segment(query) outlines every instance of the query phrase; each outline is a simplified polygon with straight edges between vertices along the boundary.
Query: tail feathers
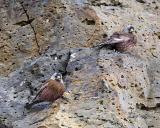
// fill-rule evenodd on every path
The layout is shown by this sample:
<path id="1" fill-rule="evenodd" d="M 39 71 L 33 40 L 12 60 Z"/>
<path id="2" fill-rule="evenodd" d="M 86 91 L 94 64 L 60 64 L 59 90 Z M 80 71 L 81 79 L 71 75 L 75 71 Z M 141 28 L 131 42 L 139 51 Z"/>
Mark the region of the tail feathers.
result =
<path id="1" fill-rule="evenodd" d="M 37 104 L 43 101 L 38 100 L 36 101 L 34 101 L 30 103 L 26 103 L 24 107 L 24 108 L 29 109 L 31 109 L 33 105 Z"/>
<path id="2" fill-rule="evenodd" d="M 96 49 L 97 49 L 101 50 L 100 49 L 104 48 L 104 47 L 108 49 L 112 49 L 112 45 L 110 44 L 104 43 L 99 44 L 92 47 Z"/>

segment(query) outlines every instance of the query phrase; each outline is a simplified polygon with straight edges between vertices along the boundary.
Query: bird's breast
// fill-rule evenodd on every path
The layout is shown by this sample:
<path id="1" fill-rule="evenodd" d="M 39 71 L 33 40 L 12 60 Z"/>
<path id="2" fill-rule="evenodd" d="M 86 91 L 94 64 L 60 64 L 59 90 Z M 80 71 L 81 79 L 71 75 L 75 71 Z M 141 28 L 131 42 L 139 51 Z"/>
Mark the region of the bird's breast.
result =
<path id="1" fill-rule="evenodd" d="M 56 100 L 62 96 L 65 90 L 64 86 L 62 86 L 64 85 L 58 82 L 53 80 L 54 81 L 49 81 L 48 84 L 48 86 L 44 89 L 40 95 L 40 100 L 48 101 L 52 102 Z"/>

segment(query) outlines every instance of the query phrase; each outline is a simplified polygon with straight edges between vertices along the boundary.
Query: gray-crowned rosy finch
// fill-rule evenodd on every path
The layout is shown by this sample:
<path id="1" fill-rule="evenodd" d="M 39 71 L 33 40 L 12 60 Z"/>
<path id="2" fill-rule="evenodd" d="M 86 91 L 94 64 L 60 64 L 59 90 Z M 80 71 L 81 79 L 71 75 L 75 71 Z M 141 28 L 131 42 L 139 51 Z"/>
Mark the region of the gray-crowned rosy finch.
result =
<path id="1" fill-rule="evenodd" d="M 132 33 L 134 29 L 134 27 L 130 25 L 128 26 L 124 29 L 125 30 L 119 32 L 115 32 L 108 38 L 104 40 L 102 44 L 99 44 L 94 47 L 97 47 L 99 48 L 108 47 L 112 49 L 116 49 L 114 50 L 119 51 L 121 52 L 126 51 L 130 48 L 136 45 L 137 40 L 136 36 Z"/>
<path id="2" fill-rule="evenodd" d="M 62 97 L 64 92 L 65 92 L 65 88 L 63 83 L 62 76 L 60 73 L 54 73 L 51 77 L 40 89 L 35 97 L 31 102 L 26 104 L 25 107 L 26 109 L 30 109 L 32 106 L 32 105 L 42 102 L 53 102 L 59 98 L 61 98 Z"/>

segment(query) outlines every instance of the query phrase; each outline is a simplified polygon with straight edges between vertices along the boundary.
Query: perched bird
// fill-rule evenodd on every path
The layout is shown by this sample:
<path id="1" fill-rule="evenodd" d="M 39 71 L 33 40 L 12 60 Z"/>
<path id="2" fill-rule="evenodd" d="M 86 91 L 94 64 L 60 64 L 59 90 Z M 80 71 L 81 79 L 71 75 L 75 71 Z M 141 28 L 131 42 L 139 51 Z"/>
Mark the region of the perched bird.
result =
<path id="1" fill-rule="evenodd" d="M 40 89 L 35 97 L 31 102 L 32 103 L 26 103 L 25 107 L 26 109 L 30 109 L 33 105 L 41 102 L 53 102 L 59 98 L 61 98 L 62 97 L 64 92 L 65 92 L 65 88 L 63 83 L 62 76 L 60 73 L 54 73 L 51 77 Z"/>
<path id="2" fill-rule="evenodd" d="M 108 47 L 112 49 L 115 49 L 117 51 L 122 52 L 127 50 L 132 47 L 136 45 L 137 40 L 136 36 L 132 33 L 134 29 L 134 27 L 130 25 L 128 26 L 127 26 L 124 30 L 120 32 L 116 32 L 114 33 L 108 38 L 104 40 L 104 43 L 100 44 L 99 44 L 96 46 L 94 47 L 97 47 L 102 48 L 107 46 Z"/>

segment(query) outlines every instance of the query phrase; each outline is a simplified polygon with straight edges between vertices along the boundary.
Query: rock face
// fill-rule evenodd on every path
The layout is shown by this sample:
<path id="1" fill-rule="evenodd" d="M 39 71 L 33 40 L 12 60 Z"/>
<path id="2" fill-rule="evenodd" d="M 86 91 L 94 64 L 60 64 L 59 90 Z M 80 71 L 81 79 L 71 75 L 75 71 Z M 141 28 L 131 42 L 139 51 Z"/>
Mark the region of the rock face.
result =
<path id="1" fill-rule="evenodd" d="M 1 0 L 1 36 L 1 47 L 0 45 L 2 55 L 0 59 L 2 62 L 0 70 L 1 74 L 6 76 L 9 73 L 21 65 L 27 58 L 31 58 L 45 52 L 48 48 L 57 49 L 64 49 L 72 47 L 81 47 L 91 42 L 94 42 L 94 38 L 93 36 L 98 34 L 97 30 L 99 30 L 99 20 L 97 15 L 94 9 L 86 7 L 76 6 L 74 0 L 73 2 L 57 0 L 47 1 L 49 0 L 35 1 L 34 0 L 24 1 L 24 2 L 12 0 L 11 1 Z M 89 36 L 83 36 L 87 34 Z M 97 34 L 93 33 L 97 32 Z"/>
<path id="2" fill-rule="evenodd" d="M 1 12 L 0 19 L 0 37 L 0 71 L 1 75 L 0 80 L 0 127 L 27 128 L 95 128 L 93 127 L 104 128 L 108 127 L 115 128 L 148 128 L 150 127 L 159 128 L 160 114 L 160 57 L 158 56 L 160 44 L 159 45 L 160 30 L 159 7 L 160 3 L 158 0 L 151 1 L 147 0 L 143 1 L 135 0 L 98 0 L 43 0 L 39 1 L 33 0 L 20 1 L 10 0 L 0 0 L 0 7 Z M 24 105 L 34 97 L 37 91 L 41 86 L 54 72 L 62 72 L 66 88 L 66 93 L 64 96 L 67 100 L 63 99 L 59 99 L 52 104 L 44 103 L 36 105 L 32 110 L 24 110 Z M 132 24 L 135 28 L 138 42 L 136 47 L 126 52 L 121 53 L 104 48 L 100 50 L 91 47 L 95 44 L 103 42 L 103 38 L 111 35 L 113 32 L 121 30 L 127 24 Z"/>

